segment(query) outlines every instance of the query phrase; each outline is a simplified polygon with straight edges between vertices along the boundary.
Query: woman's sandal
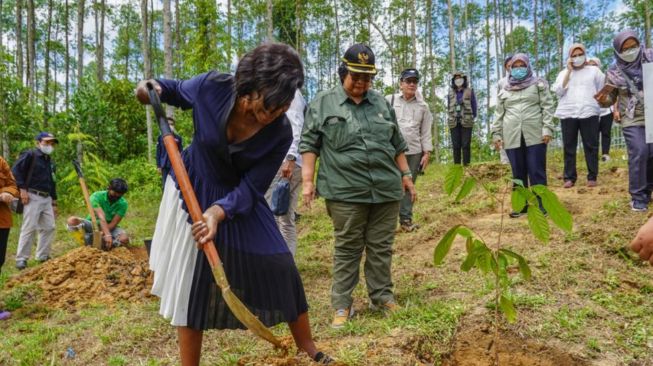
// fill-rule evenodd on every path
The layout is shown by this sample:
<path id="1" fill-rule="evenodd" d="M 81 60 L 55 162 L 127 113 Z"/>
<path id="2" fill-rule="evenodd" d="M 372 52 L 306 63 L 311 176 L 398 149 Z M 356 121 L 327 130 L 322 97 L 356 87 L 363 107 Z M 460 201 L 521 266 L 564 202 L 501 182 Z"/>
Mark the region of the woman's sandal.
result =
<path id="1" fill-rule="evenodd" d="M 317 363 L 323 365 L 327 365 L 331 364 L 335 362 L 335 360 L 330 357 L 322 352 L 317 352 L 314 357 L 313 360 Z"/>

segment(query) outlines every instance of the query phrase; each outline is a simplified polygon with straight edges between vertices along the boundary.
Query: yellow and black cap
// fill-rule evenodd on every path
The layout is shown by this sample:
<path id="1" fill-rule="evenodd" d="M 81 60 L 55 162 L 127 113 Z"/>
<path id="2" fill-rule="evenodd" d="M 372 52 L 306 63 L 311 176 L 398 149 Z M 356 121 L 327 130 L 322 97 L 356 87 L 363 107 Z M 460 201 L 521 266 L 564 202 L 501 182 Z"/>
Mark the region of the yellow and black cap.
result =
<path id="1" fill-rule="evenodd" d="M 342 60 L 346 68 L 349 72 L 356 73 L 376 75 L 377 71 L 375 67 L 375 57 L 373 52 L 367 45 L 361 44 L 355 44 L 348 48 L 343 57 Z"/>

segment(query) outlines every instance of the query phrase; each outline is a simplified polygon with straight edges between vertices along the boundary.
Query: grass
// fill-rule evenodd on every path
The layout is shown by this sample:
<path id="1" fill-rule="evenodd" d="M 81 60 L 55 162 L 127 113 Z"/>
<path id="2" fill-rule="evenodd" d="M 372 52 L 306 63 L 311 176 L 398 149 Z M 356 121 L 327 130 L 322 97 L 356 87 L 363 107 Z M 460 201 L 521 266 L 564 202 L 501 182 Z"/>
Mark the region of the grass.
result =
<path id="1" fill-rule="evenodd" d="M 309 210 L 301 208 L 297 262 L 308 298 L 313 333 L 322 349 L 348 365 L 411 365 L 427 362 L 436 364 L 450 350 L 457 329 L 465 317 L 488 313 L 486 306 L 493 287 L 477 273 L 460 271 L 465 243 L 455 242 L 450 255 L 442 266 L 434 267 L 431 261 L 433 247 L 448 228 L 461 221 L 480 233 L 492 244 L 500 214 L 478 186 L 464 203 L 456 204 L 441 191 L 444 167 L 432 165 L 418 181 L 418 202 L 415 207 L 415 221 L 422 225 L 418 232 L 397 234 L 393 264 L 395 294 L 403 309 L 389 317 L 367 310 L 367 296 L 363 277 L 354 294 L 357 315 L 342 330 L 331 329 L 330 286 L 333 250 L 332 226 L 321 199 Z M 515 281 L 512 293 L 519 313 L 517 323 L 508 326 L 526 337 L 561 345 L 586 358 L 616 360 L 616 364 L 653 362 L 649 355 L 653 340 L 653 319 L 649 316 L 653 303 L 652 269 L 631 259 L 624 260 L 622 249 L 647 217 L 630 213 L 627 207 L 627 193 L 623 162 L 613 160 L 600 178 L 600 188 L 607 187 L 607 192 L 556 189 L 562 202 L 571 209 L 575 220 L 575 232 L 565 235 L 555 230 L 550 244 L 542 245 L 529 235 L 526 220 L 509 220 L 504 241 L 529 260 L 533 273 L 533 281 Z M 53 364 L 90 365 L 178 365 L 175 329 L 158 315 L 158 302 L 122 303 L 111 306 L 99 304 L 68 311 L 38 307 L 35 287 L 15 288 L 8 292 L 1 290 L 8 278 L 18 273 L 13 267 L 19 221 L 11 232 L 7 260 L 0 277 L 0 302 L 16 312 L 10 321 L 0 323 L 0 365 L 40 365 Z M 242 331 L 207 331 L 203 342 L 203 365 L 260 365 L 275 354 L 267 344 Z M 135 246 L 151 236 L 158 207 L 158 195 L 134 191 L 128 193 L 130 208 L 122 226 L 127 229 Z M 54 256 L 61 255 L 76 246 L 63 227 L 65 216 L 84 212 L 81 206 L 61 213 L 58 218 Z M 554 160 L 550 165 L 550 185 L 556 188 L 560 166 Z M 289 337 L 288 327 L 282 324 L 272 330 L 281 337 Z M 309 365 L 308 358 L 297 356 L 296 365 Z M 75 353 L 74 358 L 66 358 L 69 347 Z M 612 174 L 609 167 L 620 170 Z"/>

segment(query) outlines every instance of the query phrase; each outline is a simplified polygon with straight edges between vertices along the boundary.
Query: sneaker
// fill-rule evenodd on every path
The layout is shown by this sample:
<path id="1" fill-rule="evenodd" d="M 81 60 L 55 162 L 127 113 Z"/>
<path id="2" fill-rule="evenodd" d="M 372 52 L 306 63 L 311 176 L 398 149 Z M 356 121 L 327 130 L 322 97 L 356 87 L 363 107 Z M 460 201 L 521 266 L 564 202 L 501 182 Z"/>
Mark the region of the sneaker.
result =
<path id="1" fill-rule="evenodd" d="M 370 310 L 375 311 L 381 311 L 387 314 L 391 314 L 396 312 L 400 310 L 402 308 L 393 301 L 389 301 L 381 305 L 377 305 L 372 302 L 370 302 L 369 307 Z"/>
<path id="2" fill-rule="evenodd" d="M 575 182 L 568 180 L 564 182 L 563 187 L 564 188 L 572 188 L 575 184 Z"/>
<path id="3" fill-rule="evenodd" d="M 635 201 L 631 201 L 630 206 L 631 206 L 631 210 L 635 212 L 646 212 L 648 209 L 648 207 L 646 203 Z"/>
<path id="4" fill-rule="evenodd" d="M 509 217 L 512 218 L 518 218 L 527 214 L 528 210 L 528 205 L 525 205 L 521 212 L 514 211 L 509 214 Z"/>
<path id="5" fill-rule="evenodd" d="M 40 258 L 36 260 L 40 263 L 43 263 L 51 259 L 48 255 L 47 257 L 44 258 Z"/>
<path id="6" fill-rule="evenodd" d="M 335 360 L 322 352 L 317 352 L 313 358 L 313 362 L 314 361 L 319 364 L 323 365 L 327 365 L 334 364 Z"/>
<path id="7" fill-rule="evenodd" d="M 16 268 L 19 270 L 24 270 L 27 266 L 27 261 L 25 260 L 17 260 L 16 263 Z"/>
<path id="8" fill-rule="evenodd" d="M 603 162 L 607 162 L 611 160 L 610 156 L 608 155 L 610 154 L 603 154 L 601 159 Z"/>
<path id="9" fill-rule="evenodd" d="M 344 326 L 348 320 L 352 318 L 354 314 L 354 310 L 353 307 L 349 307 L 351 308 L 338 309 L 336 310 L 333 321 L 331 325 L 332 328 L 336 328 L 336 329 L 344 327 Z"/>
<path id="10" fill-rule="evenodd" d="M 589 180 L 587 183 L 587 187 L 588 187 L 592 188 L 597 186 L 597 181 L 595 180 Z"/>

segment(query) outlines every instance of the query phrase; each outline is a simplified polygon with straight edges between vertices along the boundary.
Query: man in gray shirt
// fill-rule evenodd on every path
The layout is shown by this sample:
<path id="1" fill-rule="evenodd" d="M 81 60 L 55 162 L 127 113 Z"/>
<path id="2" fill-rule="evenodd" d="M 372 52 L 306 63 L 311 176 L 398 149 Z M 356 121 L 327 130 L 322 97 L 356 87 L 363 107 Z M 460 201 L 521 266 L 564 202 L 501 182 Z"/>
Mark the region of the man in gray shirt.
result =
<path id="1" fill-rule="evenodd" d="M 432 115 L 423 99 L 417 91 L 420 77 L 417 69 L 409 68 L 402 71 L 400 79 L 400 93 L 385 97 L 394 109 L 401 132 L 408 145 L 406 156 L 412 175 L 414 184 L 419 173 L 424 171 L 429 162 L 430 153 L 433 149 L 432 138 Z M 407 232 L 414 231 L 419 225 L 412 223 L 412 204 L 410 194 L 406 194 L 401 202 L 399 215 L 401 229 Z"/>

